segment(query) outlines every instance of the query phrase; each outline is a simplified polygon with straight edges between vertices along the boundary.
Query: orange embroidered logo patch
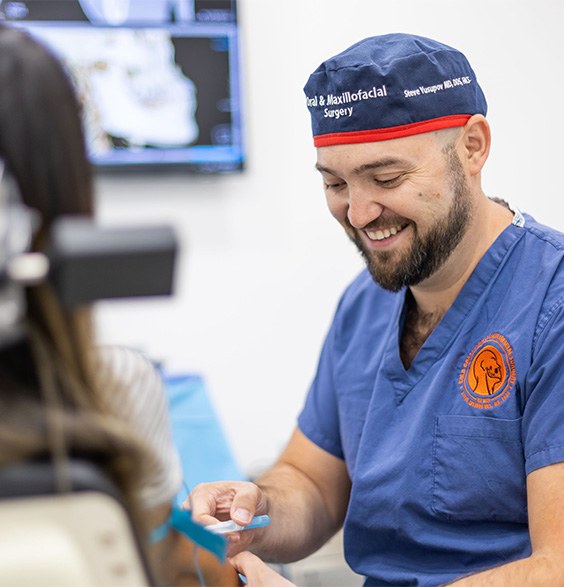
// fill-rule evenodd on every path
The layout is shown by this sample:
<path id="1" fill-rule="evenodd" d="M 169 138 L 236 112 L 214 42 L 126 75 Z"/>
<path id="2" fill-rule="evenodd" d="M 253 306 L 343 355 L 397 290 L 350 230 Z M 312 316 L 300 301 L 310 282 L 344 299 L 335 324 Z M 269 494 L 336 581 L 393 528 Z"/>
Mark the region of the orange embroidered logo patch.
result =
<path id="1" fill-rule="evenodd" d="M 464 399 L 471 407 L 482 409 L 488 409 L 498 406 L 508 398 L 516 380 L 516 373 L 512 347 L 504 336 L 498 333 L 494 333 L 481 340 L 472 350 L 466 358 L 460 373 L 458 382 Z"/>

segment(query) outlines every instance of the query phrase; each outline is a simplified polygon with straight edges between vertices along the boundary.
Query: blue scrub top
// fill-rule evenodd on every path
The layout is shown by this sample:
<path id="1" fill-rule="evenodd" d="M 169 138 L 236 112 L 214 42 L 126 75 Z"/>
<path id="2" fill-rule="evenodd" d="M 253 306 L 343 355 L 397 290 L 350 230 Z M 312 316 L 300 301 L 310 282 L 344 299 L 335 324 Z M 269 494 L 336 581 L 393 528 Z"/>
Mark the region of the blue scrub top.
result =
<path id="1" fill-rule="evenodd" d="M 399 341 L 404 319 L 406 290 L 394 293 L 381 289 L 364 270 L 343 294 L 321 353 L 318 370 L 297 423 L 302 432 L 319 447 L 345 461 L 353 486 L 344 528 L 345 556 L 353 570 L 367 577 L 366 585 L 436 585 L 531 554 L 527 520 L 526 475 L 535 469 L 564 460 L 564 235 L 535 222 L 530 216 L 525 216 L 525 226 L 510 225 L 498 238 L 479 263 L 455 301 L 406 370 L 400 360 Z"/>

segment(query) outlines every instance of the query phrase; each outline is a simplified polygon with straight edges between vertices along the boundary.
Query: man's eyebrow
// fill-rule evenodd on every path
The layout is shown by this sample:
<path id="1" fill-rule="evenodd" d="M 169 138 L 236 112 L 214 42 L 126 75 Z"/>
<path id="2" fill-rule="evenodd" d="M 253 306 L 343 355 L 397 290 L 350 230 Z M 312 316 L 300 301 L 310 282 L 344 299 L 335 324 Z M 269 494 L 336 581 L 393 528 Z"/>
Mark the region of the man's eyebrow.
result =
<path id="1" fill-rule="evenodd" d="M 324 166 L 318 163 L 315 164 L 315 169 L 320 172 L 322 173 L 326 173 L 332 175 L 337 175 L 336 172 L 327 167 Z"/>
<path id="2" fill-rule="evenodd" d="M 352 174 L 359 175 L 367 171 L 380 169 L 399 164 L 405 164 L 404 160 L 397 158 L 387 158 L 367 163 L 353 169 Z M 318 163 L 316 163 L 315 168 L 320 172 L 336 176 L 340 174 L 329 168 Z"/>
<path id="3" fill-rule="evenodd" d="M 372 162 L 364 164 L 358 167 L 353 169 L 353 173 L 358 175 L 363 173 L 366 171 L 375 170 L 400 164 L 405 164 L 404 160 L 397 158 L 385 158 L 387 159 L 382 159 Z"/>

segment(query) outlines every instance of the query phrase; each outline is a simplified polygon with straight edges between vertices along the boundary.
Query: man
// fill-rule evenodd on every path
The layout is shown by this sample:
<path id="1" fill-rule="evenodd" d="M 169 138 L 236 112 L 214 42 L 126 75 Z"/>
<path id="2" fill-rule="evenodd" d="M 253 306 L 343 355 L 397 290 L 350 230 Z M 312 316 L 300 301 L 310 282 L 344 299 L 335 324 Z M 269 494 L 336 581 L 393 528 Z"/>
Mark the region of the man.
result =
<path id="1" fill-rule="evenodd" d="M 366 39 L 323 63 L 311 76 L 305 88 L 317 153 L 317 168 L 322 175 L 329 209 L 366 259 L 367 269 L 345 290 L 324 345 L 317 372 L 291 440 L 277 463 L 254 483 L 222 483 L 199 486 L 192 495 L 194 517 L 208 524 L 229 516 L 244 526 L 252 515 L 268 513 L 273 521 L 268 528 L 237 533 L 232 538 L 232 553 L 248 549 L 267 560 L 285 562 L 309 555 L 344 525 L 345 555 L 353 570 L 367 577 L 366 585 L 564 585 L 564 373 L 562 369 L 564 332 L 564 236 L 484 195 L 480 174 L 489 154 L 490 137 L 485 98 L 464 55 L 432 39 L 396 34 Z M 239 554 L 237 567 L 245 572 L 245 559 Z"/>

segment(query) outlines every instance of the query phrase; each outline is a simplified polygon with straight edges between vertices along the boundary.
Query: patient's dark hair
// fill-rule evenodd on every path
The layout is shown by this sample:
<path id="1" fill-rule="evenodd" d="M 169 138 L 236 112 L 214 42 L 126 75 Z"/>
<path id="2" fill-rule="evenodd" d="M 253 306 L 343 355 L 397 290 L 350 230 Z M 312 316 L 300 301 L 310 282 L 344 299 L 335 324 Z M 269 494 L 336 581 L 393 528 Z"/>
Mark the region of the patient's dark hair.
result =
<path id="1" fill-rule="evenodd" d="M 41 211 L 45 224 L 62 214 L 93 214 L 91 168 L 86 156 L 79 105 L 72 82 L 60 62 L 43 46 L 18 29 L 2 26 L 0 30 L 0 152 L 18 183 L 24 203 Z"/>
<path id="2" fill-rule="evenodd" d="M 140 472 L 142 446 L 124 422 L 118 421 L 105 406 L 96 379 L 92 362 L 93 335 L 89 308 L 67 312 L 61 305 L 54 291 L 47 284 L 27 290 L 27 337 L 19 343 L 0 350 L 0 465 L 18 461 L 55 457 L 58 463 L 68 454 L 87 456 L 103 466 L 126 495 L 131 499 L 130 487 Z M 62 215 L 93 215 L 92 173 L 86 152 L 79 105 L 72 80 L 62 64 L 47 48 L 20 29 L 0 24 L 0 156 L 17 182 L 24 203 L 39 212 L 41 221 L 33 247 L 40 250 L 53 221 Z"/>

